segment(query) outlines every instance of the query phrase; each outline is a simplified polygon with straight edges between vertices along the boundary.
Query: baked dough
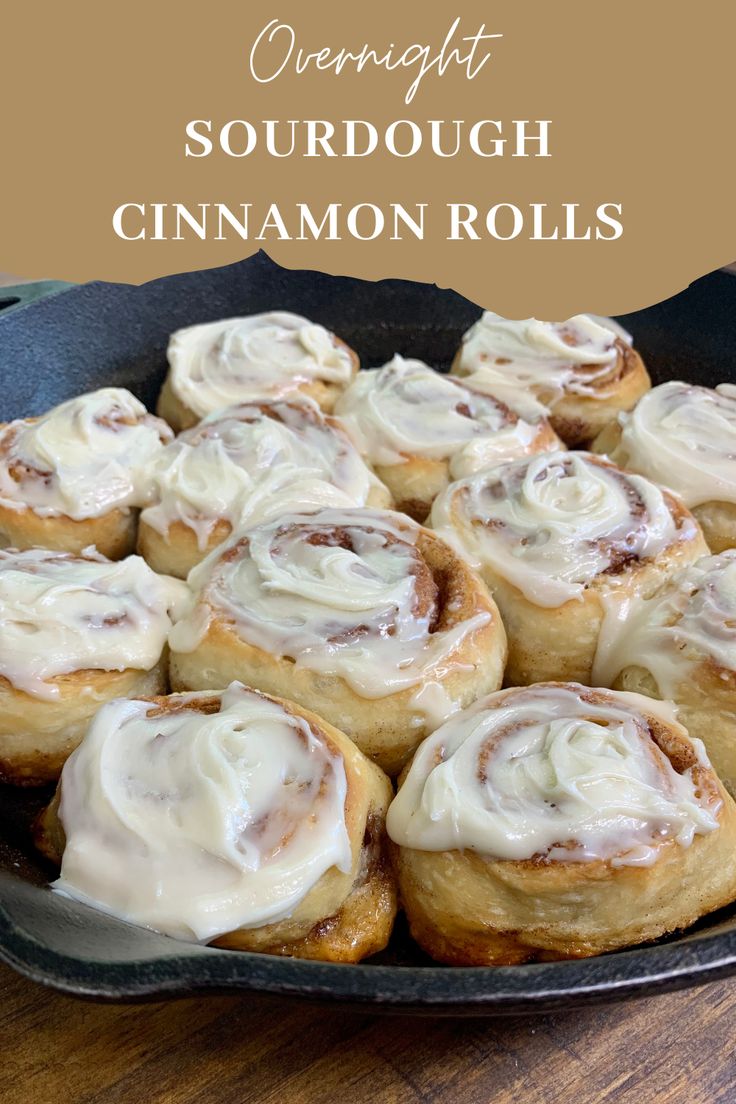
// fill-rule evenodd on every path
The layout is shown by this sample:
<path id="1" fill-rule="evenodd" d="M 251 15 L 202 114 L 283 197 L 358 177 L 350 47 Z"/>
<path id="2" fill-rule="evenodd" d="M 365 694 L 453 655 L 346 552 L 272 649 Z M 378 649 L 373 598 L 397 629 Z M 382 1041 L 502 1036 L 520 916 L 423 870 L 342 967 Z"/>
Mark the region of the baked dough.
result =
<path id="1" fill-rule="evenodd" d="M 37 823 L 36 844 L 62 869 L 54 888 L 124 919 L 178 938 L 242 950 L 352 963 L 386 946 L 396 910 L 394 880 L 385 855 L 384 815 L 392 793 L 388 780 L 343 734 L 312 713 L 236 684 L 221 692 L 109 703 L 97 714 L 83 742 L 64 768 L 56 798 Z"/>
<path id="2" fill-rule="evenodd" d="M 650 598 L 612 606 L 603 627 L 593 672 L 594 682 L 676 702 L 679 718 L 691 734 L 702 740 L 716 772 L 731 793 L 736 792 L 736 549 L 713 556 L 706 556 L 667 582 Z"/>
<path id="3" fill-rule="evenodd" d="M 192 613 L 180 621 L 171 637 L 171 679 L 174 689 L 213 689 L 236 678 L 269 693 L 287 695 L 337 725 L 388 773 L 396 773 L 423 737 L 453 712 L 501 685 L 507 645 L 499 614 L 483 583 L 445 542 L 399 513 L 357 509 L 293 515 L 238 533 L 192 572 L 188 580 L 197 597 Z"/>
<path id="4" fill-rule="evenodd" d="M 393 495 L 397 508 L 421 523 L 427 519 L 434 498 L 453 480 L 509 459 L 563 447 L 544 416 L 527 422 L 506 403 L 474 390 L 459 379 L 436 372 L 420 361 L 396 356 L 382 368 L 362 371 L 336 403 L 335 412 L 345 423 L 360 450 Z"/>
<path id="5" fill-rule="evenodd" d="M 626 473 L 599 456 L 580 452 L 547 453 L 503 465 L 454 483 L 434 503 L 430 525 L 461 551 L 486 582 L 499 607 L 508 636 L 509 650 L 506 685 L 523 685 L 551 679 L 573 680 L 589 684 L 598 640 L 607 605 L 614 600 L 652 593 L 662 582 L 707 551 L 700 528 L 679 499 L 640 476 Z"/>
<path id="6" fill-rule="evenodd" d="M 533 318 L 517 321 L 507 319 L 487 311 L 464 336 L 452 367 L 454 374 L 471 377 L 469 384 L 518 404 L 523 395 L 539 404 L 548 413 L 552 427 L 569 447 L 586 447 L 619 412 L 630 410 L 651 385 L 644 362 L 618 325 L 610 320 L 580 314 L 562 323 L 541 322 Z"/>
<path id="7" fill-rule="evenodd" d="M 41 784 L 56 779 L 66 758 L 80 741 L 95 710 L 109 699 L 165 692 L 168 678 L 167 636 L 174 617 L 184 612 L 190 597 L 183 583 L 155 575 L 138 556 L 114 564 L 90 553 L 85 558 L 46 550 L 28 550 L 20 552 L 0 551 L 0 780 L 25 785 Z"/>
<path id="8" fill-rule="evenodd" d="M 615 462 L 672 488 L 682 499 L 700 523 L 710 550 L 715 553 L 736 546 L 736 387 L 725 383 L 713 389 L 672 381 L 654 388 L 641 400 L 630 414 L 622 415 L 603 430 L 592 446 L 594 451 L 608 454 Z"/>
<path id="9" fill-rule="evenodd" d="M 0 547 L 28 548 L 41 547 L 77 553 L 92 545 L 111 559 L 118 559 L 134 551 L 138 508 L 144 504 L 148 493 L 147 468 L 173 435 L 165 422 L 147 413 L 144 405 L 122 388 L 105 388 L 67 401 L 39 418 L 19 419 L 0 427 Z"/>
<path id="10" fill-rule="evenodd" d="M 702 744 L 689 738 L 668 706 L 643 697 L 575 685 L 550 683 L 495 693 L 450 720 L 423 743 L 405 773 L 387 819 L 401 894 L 413 937 L 435 960 L 454 965 L 510 965 L 535 960 L 585 957 L 645 942 L 685 927 L 736 898 L 736 807 L 708 763 Z"/>
<path id="11" fill-rule="evenodd" d="M 308 398 L 242 404 L 208 416 L 199 424 L 181 434 L 157 456 L 149 471 L 151 487 L 148 505 L 141 514 L 137 549 L 155 570 L 182 578 L 233 531 L 256 518 L 263 519 L 293 510 L 335 506 L 373 505 L 381 508 L 392 506 L 391 495 L 362 459 L 339 420 L 326 415 Z"/>
<path id="12" fill-rule="evenodd" d="M 280 311 L 195 325 L 172 334 L 168 348 L 169 369 L 159 398 L 157 413 L 177 431 L 188 428 L 210 413 L 240 403 L 302 395 L 311 398 L 328 413 L 333 409 L 336 399 L 359 369 L 359 358 L 344 342 L 323 327 L 292 313 Z"/>

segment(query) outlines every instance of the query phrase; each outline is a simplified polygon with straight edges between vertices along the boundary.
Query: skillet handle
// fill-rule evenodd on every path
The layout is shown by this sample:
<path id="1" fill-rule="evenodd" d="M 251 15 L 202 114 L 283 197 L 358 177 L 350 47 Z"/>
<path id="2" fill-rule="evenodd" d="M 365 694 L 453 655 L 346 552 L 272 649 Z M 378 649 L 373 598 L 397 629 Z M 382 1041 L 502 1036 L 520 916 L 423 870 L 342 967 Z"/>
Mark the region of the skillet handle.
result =
<path id="1" fill-rule="evenodd" d="M 76 285 L 65 281 L 45 280 L 18 285 L 0 286 L 0 321 L 10 313 L 42 298 L 62 292 Z"/>

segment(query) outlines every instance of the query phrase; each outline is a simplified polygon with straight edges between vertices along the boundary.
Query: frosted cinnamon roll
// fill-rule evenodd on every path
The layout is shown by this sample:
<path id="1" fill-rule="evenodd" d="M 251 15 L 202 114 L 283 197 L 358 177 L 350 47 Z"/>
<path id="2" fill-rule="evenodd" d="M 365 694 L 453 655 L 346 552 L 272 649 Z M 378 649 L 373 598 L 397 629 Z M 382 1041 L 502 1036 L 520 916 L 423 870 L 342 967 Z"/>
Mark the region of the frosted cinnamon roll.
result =
<path id="1" fill-rule="evenodd" d="M 210 551 L 256 514 L 260 519 L 300 508 L 361 505 L 391 506 L 391 496 L 362 459 L 339 421 L 323 414 L 314 402 L 306 399 L 243 404 L 208 416 L 201 423 L 181 434 L 158 455 L 150 468 L 150 504 L 141 514 L 137 549 L 156 570 L 183 578 Z"/>
<path id="2" fill-rule="evenodd" d="M 289 516 L 239 533 L 194 569 L 188 580 L 197 597 L 192 612 L 178 623 L 171 637 L 171 678 L 174 689 L 210 689 L 236 678 L 269 693 L 282 693 L 341 727 L 367 755 L 390 773 L 395 773 L 426 734 L 453 712 L 501 685 L 506 651 L 505 635 L 498 612 L 483 583 L 441 539 L 397 513 L 348 509 Z"/>
<path id="3" fill-rule="evenodd" d="M 56 778 L 67 756 L 77 745 L 98 705 L 113 698 L 160 693 L 167 688 L 167 638 L 174 617 L 183 614 L 190 596 L 183 582 L 155 575 L 139 556 L 112 563 L 89 550 L 85 556 L 36 549 L 23 551 L 0 551 L 0 780 L 23 784 L 39 784 Z"/>
<path id="4" fill-rule="evenodd" d="M 437 961 L 455 965 L 505 965 L 535 960 L 585 957 L 648 941 L 684 927 L 736 898 L 736 807 L 711 768 L 700 740 L 691 740 L 668 706 L 637 695 L 585 688 L 575 684 L 549 683 L 492 694 L 447 722 L 419 747 L 387 815 L 387 829 L 393 842 L 399 889 L 414 939 Z"/>
<path id="5" fill-rule="evenodd" d="M 435 497 L 454 479 L 510 459 L 562 446 L 545 418 L 526 422 L 507 403 L 473 390 L 458 379 L 435 372 L 422 362 L 395 356 L 384 368 L 360 372 L 336 404 L 335 411 L 346 424 L 360 450 L 393 495 L 397 508 L 422 523 L 427 517 Z"/>
<path id="6" fill-rule="evenodd" d="M 703 740 L 714 768 L 730 792 L 736 791 L 736 549 L 718 555 L 705 557 L 676 575 L 651 597 L 637 601 L 611 602 L 607 609 L 592 675 L 597 683 L 674 701 L 678 708 L 678 716 L 690 733 Z"/>
<path id="7" fill-rule="evenodd" d="M 122 919 L 183 940 L 279 955 L 354 962 L 386 946 L 396 909 L 394 881 L 384 855 L 384 818 L 392 791 L 387 778 L 343 734 L 313 714 L 235 683 L 220 693 L 113 701 L 99 709 L 81 745 L 65 765 L 56 798 L 37 824 L 37 844 L 61 869 L 53 889 Z"/>
<path id="8" fill-rule="evenodd" d="M 657 386 L 642 398 L 631 413 L 622 415 L 600 434 L 593 445 L 594 451 L 608 454 L 616 462 L 670 487 L 680 496 L 699 522 L 711 551 L 718 552 L 736 545 L 736 387 L 724 383 L 714 389 L 674 381 Z"/>
<path id="9" fill-rule="evenodd" d="M 168 348 L 169 370 L 160 396 L 157 411 L 176 431 L 187 428 L 214 411 L 245 402 L 292 397 L 299 394 L 313 399 L 327 412 L 331 411 L 339 394 L 349 384 L 359 367 L 358 357 L 346 344 L 322 326 L 290 312 L 270 312 L 191 326 L 173 333 Z"/>
<path id="10" fill-rule="evenodd" d="M 118 559 L 134 550 L 138 508 L 144 503 L 148 488 L 147 468 L 173 435 L 165 422 L 151 415 L 134 396 L 122 388 L 104 388 L 64 402 L 39 418 L 19 419 L 0 427 L 0 546 L 22 548 L 37 546 L 78 553 L 91 544 L 109 558 Z"/>
<path id="11" fill-rule="evenodd" d="M 515 401 L 519 410 L 519 393 L 527 392 L 549 415 L 552 427 L 568 446 L 587 446 L 619 412 L 630 410 L 651 385 L 643 360 L 615 323 L 582 314 L 560 323 L 542 322 L 532 318 L 514 322 L 487 310 L 464 336 L 452 368 L 454 374 L 472 377 L 468 382 L 473 388 Z"/>
<path id="12" fill-rule="evenodd" d="M 607 595 L 648 595 L 680 568 L 708 551 L 697 523 L 678 499 L 642 477 L 622 471 L 601 457 L 579 452 L 546 454 L 506 464 L 452 484 L 434 503 L 430 525 L 458 547 L 486 581 L 501 611 L 510 643 L 506 684 L 516 685 L 561 678 L 589 683 Z"/>

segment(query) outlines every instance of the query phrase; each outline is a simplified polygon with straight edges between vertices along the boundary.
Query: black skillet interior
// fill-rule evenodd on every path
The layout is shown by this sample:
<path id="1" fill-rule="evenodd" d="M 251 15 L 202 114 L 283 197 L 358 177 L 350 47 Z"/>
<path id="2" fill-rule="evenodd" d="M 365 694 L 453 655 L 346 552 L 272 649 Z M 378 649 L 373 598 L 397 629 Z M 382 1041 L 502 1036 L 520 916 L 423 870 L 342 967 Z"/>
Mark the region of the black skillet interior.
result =
<path id="1" fill-rule="evenodd" d="M 125 924 L 52 894 L 44 887 L 51 875 L 30 846 L 29 823 L 46 795 L 21 792 L 0 787 L 0 957 L 37 980 L 75 994 L 103 999 L 138 999 L 235 989 L 287 995 L 371 1009 L 438 1014 L 497 1014 L 548 1009 L 687 986 L 736 971 L 736 909 L 712 917 L 687 934 L 647 947 L 587 960 L 485 970 L 444 968 L 431 965 L 411 944 L 400 922 L 389 950 L 368 965 L 344 966 L 275 958 L 186 945 Z M 446 370 L 461 335 L 480 313 L 478 308 L 452 291 L 406 281 L 369 282 L 311 272 L 283 270 L 261 254 L 229 267 L 168 277 L 140 287 L 92 283 L 5 313 L 0 297 L 0 420 L 38 413 L 69 396 L 107 384 L 128 386 L 152 408 L 164 373 L 166 342 L 171 331 L 194 322 L 273 309 L 294 310 L 328 326 L 357 350 L 365 367 L 382 363 L 397 351 Z M 708 384 L 736 380 L 733 357 L 736 322 L 736 278 L 715 272 L 668 301 L 620 319 L 632 332 L 656 382 L 675 377 Z"/>

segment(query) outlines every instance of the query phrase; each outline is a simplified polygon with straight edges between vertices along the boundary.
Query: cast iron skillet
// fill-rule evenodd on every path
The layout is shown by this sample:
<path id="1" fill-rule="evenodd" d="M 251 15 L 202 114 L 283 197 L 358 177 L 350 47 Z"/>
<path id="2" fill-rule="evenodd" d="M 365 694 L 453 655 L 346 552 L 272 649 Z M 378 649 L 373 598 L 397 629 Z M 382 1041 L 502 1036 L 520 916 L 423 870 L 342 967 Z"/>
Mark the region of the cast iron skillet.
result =
<path id="1" fill-rule="evenodd" d="M 400 921 L 389 951 L 360 966 L 326 964 L 191 946 L 133 927 L 50 893 L 45 885 L 53 874 L 34 853 L 29 836 L 29 822 L 48 795 L 0 787 L 0 958 L 33 979 L 69 993 L 98 999 L 129 1000 L 235 990 L 287 995 L 372 1010 L 436 1014 L 492 1015 L 536 1011 L 680 988 L 736 973 L 736 906 L 711 917 L 684 935 L 645 947 L 586 960 L 491 969 L 433 966 L 411 943 Z M 479 314 L 479 309 L 450 290 L 405 281 L 368 282 L 311 272 L 283 270 L 261 254 L 226 268 L 169 277 L 140 287 L 95 283 L 69 289 L 59 285 L 0 292 L 0 420 L 37 413 L 74 394 L 112 383 L 129 387 L 152 408 L 164 373 L 166 340 L 171 331 L 188 323 L 271 309 L 300 312 L 336 331 L 357 349 L 365 366 L 381 364 L 395 352 L 417 356 L 438 368 L 447 368 L 461 334 Z M 736 379 L 732 360 L 736 322 L 736 278 L 715 272 L 667 302 L 624 317 L 657 383 L 673 377 L 709 384 Z"/>

